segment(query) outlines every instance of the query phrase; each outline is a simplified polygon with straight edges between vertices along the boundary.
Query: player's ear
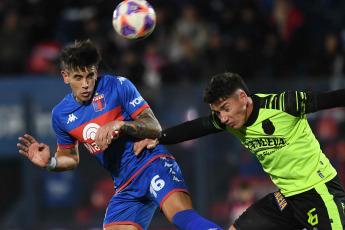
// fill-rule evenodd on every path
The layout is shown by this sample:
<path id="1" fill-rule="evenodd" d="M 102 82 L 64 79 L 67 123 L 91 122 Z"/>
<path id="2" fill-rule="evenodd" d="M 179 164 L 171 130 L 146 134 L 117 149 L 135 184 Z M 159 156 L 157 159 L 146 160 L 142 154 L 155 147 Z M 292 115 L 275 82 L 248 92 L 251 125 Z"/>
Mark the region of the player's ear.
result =
<path id="1" fill-rule="evenodd" d="M 61 73 L 64 79 L 65 84 L 69 84 L 68 75 L 68 73 L 64 70 L 62 70 Z"/>
<path id="2" fill-rule="evenodd" d="M 239 92 L 239 97 L 242 102 L 242 103 L 246 105 L 248 100 L 247 95 L 242 89 L 240 93 Z"/>

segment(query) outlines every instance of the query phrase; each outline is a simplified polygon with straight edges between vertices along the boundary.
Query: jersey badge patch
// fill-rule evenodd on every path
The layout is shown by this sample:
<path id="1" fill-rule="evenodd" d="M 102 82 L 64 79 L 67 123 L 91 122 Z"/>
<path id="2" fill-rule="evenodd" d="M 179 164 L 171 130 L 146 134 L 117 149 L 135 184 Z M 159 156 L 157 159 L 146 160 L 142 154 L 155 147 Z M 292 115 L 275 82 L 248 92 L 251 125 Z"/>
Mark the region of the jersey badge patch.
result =
<path id="1" fill-rule="evenodd" d="M 101 95 L 94 97 L 92 100 L 93 107 L 96 113 L 97 112 L 103 110 L 106 106 L 106 104 L 104 94 L 101 94 Z"/>
<path id="2" fill-rule="evenodd" d="M 275 128 L 272 122 L 268 119 L 264 120 L 262 123 L 262 127 L 265 133 L 266 134 L 271 135 L 275 132 Z"/>

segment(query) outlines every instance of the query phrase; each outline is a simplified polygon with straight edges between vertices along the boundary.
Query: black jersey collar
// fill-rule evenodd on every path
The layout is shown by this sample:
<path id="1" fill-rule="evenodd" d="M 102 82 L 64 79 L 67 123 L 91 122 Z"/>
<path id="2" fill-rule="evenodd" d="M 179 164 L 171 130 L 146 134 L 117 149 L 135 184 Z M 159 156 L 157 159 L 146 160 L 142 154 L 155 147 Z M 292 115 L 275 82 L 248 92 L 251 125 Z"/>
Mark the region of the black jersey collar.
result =
<path id="1" fill-rule="evenodd" d="M 260 99 L 259 97 L 255 95 L 252 95 L 250 96 L 253 101 L 253 108 L 252 112 L 244 125 L 245 126 L 247 127 L 253 125 L 254 123 L 257 119 L 259 113 L 260 103 Z"/>

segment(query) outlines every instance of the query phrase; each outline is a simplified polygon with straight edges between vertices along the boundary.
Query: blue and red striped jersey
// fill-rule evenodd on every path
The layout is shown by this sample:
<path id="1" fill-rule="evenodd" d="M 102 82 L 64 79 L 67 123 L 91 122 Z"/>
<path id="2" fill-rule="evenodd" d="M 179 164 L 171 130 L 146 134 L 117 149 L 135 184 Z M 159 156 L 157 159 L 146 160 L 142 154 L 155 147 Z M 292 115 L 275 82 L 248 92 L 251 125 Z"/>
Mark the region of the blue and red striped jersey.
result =
<path id="1" fill-rule="evenodd" d="M 124 187 L 148 164 L 158 157 L 168 157 L 173 158 L 170 154 L 162 145 L 158 145 L 154 150 L 144 150 L 140 157 L 135 156 L 133 149 L 134 138 L 118 131 L 112 142 L 105 151 L 96 145 L 94 138 L 98 128 L 114 120 L 132 121 L 137 115 L 149 106 L 132 83 L 125 77 L 106 75 L 97 79 L 93 99 L 86 103 L 82 104 L 78 103 L 74 98 L 72 92 L 65 97 L 52 111 L 52 119 L 53 129 L 56 134 L 59 148 L 70 148 L 75 146 L 78 142 L 82 143 L 85 147 L 98 161 L 102 166 L 109 170 L 114 180 L 115 188 L 118 192 Z"/>

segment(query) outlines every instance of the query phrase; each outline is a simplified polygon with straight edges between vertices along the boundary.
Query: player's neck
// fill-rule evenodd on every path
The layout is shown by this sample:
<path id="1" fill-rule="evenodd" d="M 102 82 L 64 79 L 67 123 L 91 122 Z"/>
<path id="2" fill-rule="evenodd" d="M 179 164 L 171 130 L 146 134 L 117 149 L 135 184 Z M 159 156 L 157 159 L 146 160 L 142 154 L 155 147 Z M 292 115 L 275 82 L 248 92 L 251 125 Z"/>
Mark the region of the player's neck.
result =
<path id="1" fill-rule="evenodd" d="M 247 108 L 246 114 L 247 112 L 246 116 L 247 114 L 246 118 L 247 116 L 247 120 L 251 114 L 253 110 L 253 101 L 251 97 L 248 97 Z"/>

